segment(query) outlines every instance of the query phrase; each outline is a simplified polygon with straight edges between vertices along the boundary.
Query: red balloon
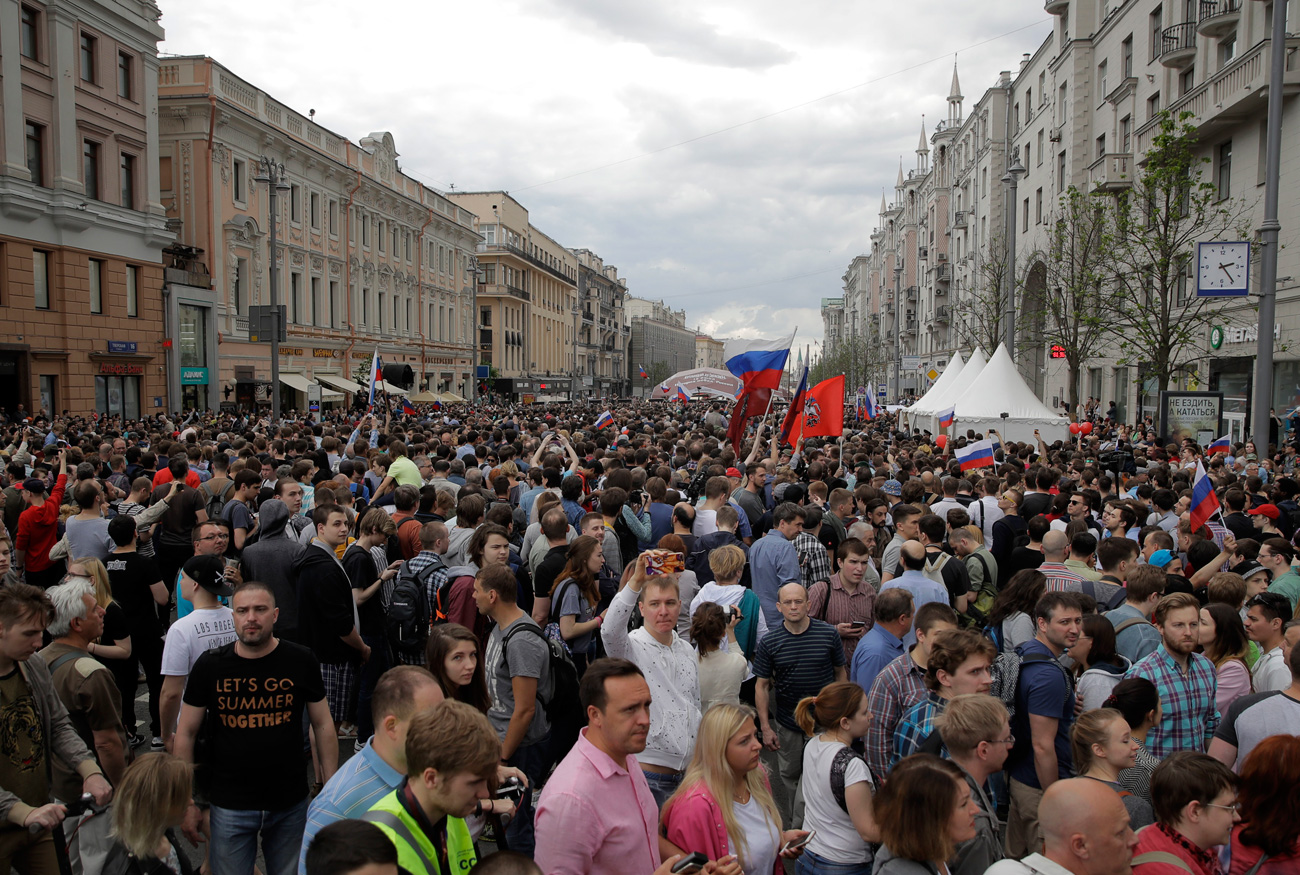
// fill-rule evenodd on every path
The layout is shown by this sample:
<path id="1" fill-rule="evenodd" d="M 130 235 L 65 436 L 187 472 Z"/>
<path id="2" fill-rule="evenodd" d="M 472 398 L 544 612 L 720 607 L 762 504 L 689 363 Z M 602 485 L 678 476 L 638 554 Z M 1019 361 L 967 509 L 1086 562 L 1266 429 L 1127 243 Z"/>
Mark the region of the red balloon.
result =
<path id="1" fill-rule="evenodd" d="M 1083 422 L 1080 428 L 1083 435 L 1088 435 L 1092 432 L 1093 428 L 1093 424 L 1090 422 Z"/>
<path id="2" fill-rule="evenodd" d="M 935 443 L 941 450 L 946 448 L 946 445 L 948 440 L 948 436 L 944 434 L 939 434 L 935 439 Z"/>
<path id="3" fill-rule="evenodd" d="M 1073 422 L 1069 424 L 1069 430 L 1072 435 L 1076 435 L 1080 433 L 1080 425 Z"/>

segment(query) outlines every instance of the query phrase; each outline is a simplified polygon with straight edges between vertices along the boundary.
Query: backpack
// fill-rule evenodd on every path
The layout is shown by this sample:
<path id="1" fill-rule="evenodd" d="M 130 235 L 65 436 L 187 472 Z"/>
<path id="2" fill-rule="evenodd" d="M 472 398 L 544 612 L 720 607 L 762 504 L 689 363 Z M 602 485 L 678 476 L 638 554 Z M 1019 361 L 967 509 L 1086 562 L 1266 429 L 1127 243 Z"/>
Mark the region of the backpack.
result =
<path id="1" fill-rule="evenodd" d="M 209 521 L 221 519 L 222 512 L 234 490 L 234 481 L 228 478 L 223 478 L 224 484 L 221 488 L 219 493 L 213 491 L 212 486 L 217 481 L 211 480 L 202 483 L 199 488 L 206 500 L 206 509 Z"/>
<path id="2" fill-rule="evenodd" d="M 1118 636 L 1120 632 L 1139 624 L 1148 624 L 1151 622 L 1141 616 L 1124 620 L 1115 627 L 1115 635 Z"/>
<path id="3" fill-rule="evenodd" d="M 452 588 L 454 584 L 467 575 L 460 577 L 449 577 L 439 585 L 434 597 L 433 614 L 433 624 L 438 625 L 448 622 L 448 614 Z"/>
<path id="4" fill-rule="evenodd" d="M 849 763 L 855 759 L 865 762 L 864 758 L 850 747 L 846 746 L 837 751 L 832 761 L 829 780 L 833 797 L 840 808 L 847 814 L 846 792 L 845 777 Z"/>
<path id="5" fill-rule="evenodd" d="M 424 524 L 414 517 L 403 520 L 397 527 L 397 530 L 388 540 L 386 547 L 386 554 L 389 562 L 397 561 L 406 559 L 402 552 L 402 547 L 401 532 L 409 523 L 414 523 L 420 528 Z"/>
<path id="6" fill-rule="evenodd" d="M 548 670 L 552 681 L 550 696 L 542 695 L 540 684 L 538 697 L 551 725 L 550 742 L 550 752 L 554 759 L 559 760 L 572 748 L 578 737 L 580 729 L 586 723 L 579 697 L 579 679 L 577 670 L 567 648 L 550 639 L 535 623 L 524 623 L 504 634 L 501 646 L 502 664 L 509 676 L 508 647 L 510 640 L 522 631 L 526 630 L 542 639 L 548 649 Z"/>
<path id="7" fill-rule="evenodd" d="M 986 559 L 977 551 L 970 555 L 978 561 L 983 571 L 983 581 L 978 591 L 974 594 L 974 598 L 968 603 L 967 613 L 976 625 L 982 625 L 990 612 L 998 592 L 997 580 L 991 579 L 990 570 Z"/>
<path id="8" fill-rule="evenodd" d="M 946 584 L 941 570 L 946 566 L 948 560 L 952 558 L 949 554 L 943 552 L 939 552 L 932 561 L 928 553 L 923 571 L 923 575 L 946 589 Z"/>
<path id="9" fill-rule="evenodd" d="M 577 581 L 570 577 L 556 592 L 555 596 L 551 600 L 550 614 L 544 630 L 544 635 L 549 642 L 560 644 L 571 657 L 572 649 L 563 637 L 559 624 L 558 610 L 564 596 L 570 587 L 577 586 Z"/>
<path id="10" fill-rule="evenodd" d="M 417 654 L 422 652 L 429 631 L 431 611 L 428 599 L 428 582 L 432 575 L 444 567 L 441 560 L 431 563 L 417 573 L 411 570 L 408 562 L 403 563 L 389 593 L 384 617 L 386 637 L 396 652 L 409 654 Z"/>
<path id="11" fill-rule="evenodd" d="M 984 626 L 982 633 L 984 637 L 993 643 L 996 649 L 997 654 L 1003 654 L 1005 640 L 1002 626 L 1003 622 Z"/>
<path id="12" fill-rule="evenodd" d="M 1022 655 L 1014 651 L 1010 653 L 999 653 L 992 667 L 992 679 L 989 694 L 1001 700 L 1006 707 L 1010 718 L 1014 718 L 1019 677 L 1025 664 L 1036 662 L 1049 662 L 1057 666 L 1065 677 L 1070 694 L 1073 695 L 1074 683 L 1070 674 L 1060 662 L 1049 655 L 1035 652 Z"/>

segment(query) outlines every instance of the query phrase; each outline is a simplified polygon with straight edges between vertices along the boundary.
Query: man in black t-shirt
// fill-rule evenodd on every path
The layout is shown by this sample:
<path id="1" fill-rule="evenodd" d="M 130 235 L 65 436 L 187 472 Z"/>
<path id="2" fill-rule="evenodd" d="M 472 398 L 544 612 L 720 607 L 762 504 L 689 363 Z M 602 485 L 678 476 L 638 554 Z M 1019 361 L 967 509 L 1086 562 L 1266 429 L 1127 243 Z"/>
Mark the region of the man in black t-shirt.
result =
<path id="1" fill-rule="evenodd" d="M 240 584 L 231 599 L 237 641 L 199 656 L 186 685 L 174 748 L 177 757 L 195 763 L 195 741 L 202 726 L 209 741 L 203 763 L 210 767 L 211 843 L 219 852 L 211 856 L 211 875 L 253 875 L 259 834 L 267 875 L 295 875 L 305 825 L 308 799 L 302 728 L 305 712 L 319 741 L 316 781 L 327 782 L 337 768 L 338 750 L 334 725 L 327 708 L 319 663 L 309 650 L 272 635 L 277 612 L 273 592 L 263 583 L 251 581 Z M 194 834 L 198 808 L 191 807 L 185 826 L 187 834 Z"/>
<path id="2" fill-rule="evenodd" d="M 144 739 L 137 735 L 134 705 L 139 669 L 143 669 L 148 689 L 148 710 L 150 718 L 153 750 L 163 750 L 158 705 L 162 682 L 161 667 L 163 629 L 158 612 L 159 606 L 167 604 L 168 592 L 155 560 L 137 552 L 136 518 L 120 514 L 109 521 L 108 534 L 116 547 L 104 561 L 114 601 L 120 604 L 125 615 L 132 644 L 131 656 L 114 672 L 123 693 L 123 722 L 133 745 L 142 744 Z"/>

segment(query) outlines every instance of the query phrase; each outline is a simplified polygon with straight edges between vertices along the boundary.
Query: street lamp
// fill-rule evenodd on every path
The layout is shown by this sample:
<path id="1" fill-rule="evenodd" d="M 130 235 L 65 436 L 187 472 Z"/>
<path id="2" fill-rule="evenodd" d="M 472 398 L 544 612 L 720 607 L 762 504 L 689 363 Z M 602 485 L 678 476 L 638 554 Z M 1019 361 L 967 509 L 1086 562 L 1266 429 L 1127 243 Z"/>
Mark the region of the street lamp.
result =
<path id="1" fill-rule="evenodd" d="M 289 190 L 284 165 L 267 156 L 261 156 L 254 181 L 268 185 L 269 201 L 270 256 L 269 261 L 270 299 L 272 318 L 271 345 L 271 372 L 272 392 L 271 417 L 273 422 L 278 422 L 281 414 L 281 396 L 279 366 L 279 355 L 280 333 L 283 327 L 281 318 L 277 263 L 278 245 L 278 193 Z"/>
<path id="2" fill-rule="evenodd" d="M 1016 234 L 1017 188 L 1019 178 L 1026 173 L 1026 168 L 1019 162 L 1018 149 L 1012 156 L 1010 164 L 1002 180 L 1008 187 L 1007 220 L 1007 262 L 1005 282 L 1003 341 L 1009 356 L 1015 361 L 1015 290 Z"/>

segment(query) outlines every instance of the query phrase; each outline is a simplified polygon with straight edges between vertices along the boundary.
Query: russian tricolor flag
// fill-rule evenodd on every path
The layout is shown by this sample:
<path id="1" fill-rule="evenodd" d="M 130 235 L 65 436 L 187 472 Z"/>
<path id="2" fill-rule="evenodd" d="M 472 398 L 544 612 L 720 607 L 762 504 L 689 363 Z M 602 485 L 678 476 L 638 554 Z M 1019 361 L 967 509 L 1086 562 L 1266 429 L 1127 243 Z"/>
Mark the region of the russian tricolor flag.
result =
<path id="1" fill-rule="evenodd" d="M 413 416 L 417 414 L 417 410 L 407 399 L 403 398 L 401 402 L 401 407 L 403 415 L 409 416 Z"/>
<path id="2" fill-rule="evenodd" d="M 600 430 L 609 425 L 613 424 L 614 419 L 610 411 L 607 410 L 599 415 L 595 422 L 594 426 L 596 430 Z"/>
<path id="3" fill-rule="evenodd" d="M 808 368 L 805 365 L 800 381 L 783 420 L 779 436 L 782 443 L 786 442 L 789 438 L 795 421 L 799 414 L 803 412 L 806 400 L 807 392 Z"/>
<path id="4" fill-rule="evenodd" d="M 372 360 L 372 364 L 370 368 L 370 375 L 369 396 L 368 405 L 374 406 L 376 391 L 379 382 L 382 378 L 382 364 L 376 347 Z"/>
<path id="5" fill-rule="evenodd" d="M 760 388 L 774 390 L 778 388 L 787 363 L 789 350 L 794 338 L 793 334 L 776 340 L 758 339 L 742 339 L 727 341 L 724 350 L 725 365 L 728 371 L 740 378 L 747 391 Z"/>
<path id="6" fill-rule="evenodd" d="M 639 371 L 639 375 L 641 379 L 648 379 L 648 374 L 645 369 L 643 365 L 638 366 Z"/>
<path id="7" fill-rule="evenodd" d="M 690 398 L 689 394 L 682 384 L 678 383 L 676 387 L 676 400 L 680 401 L 684 403 L 689 402 Z"/>
<path id="8" fill-rule="evenodd" d="M 1229 435 L 1225 435 L 1213 441 L 1209 446 L 1207 450 L 1208 454 L 1222 453 L 1227 454 L 1230 450 L 1230 444 Z"/>
<path id="9" fill-rule="evenodd" d="M 1193 533 L 1199 529 L 1214 515 L 1220 512 L 1220 504 L 1214 489 L 1213 484 L 1199 459 L 1196 466 L 1192 490 L 1191 504 L 1189 510 L 1190 523 Z"/>
<path id="10" fill-rule="evenodd" d="M 868 384 L 864 398 L 863 410 L 865 419 L 871 420 L 875 418 L 877 410 L 875 395 L 872 387 Z"/>
<path id="11" fill-rule="evenodd" d="M 976 442 L 955 449 L 955 455 L 962 471 L 994 466 L 994 444 L 992 440 L 987 439 Z"/>
<path id="12" fill-rule="evenodd" d="M 947 428 L 951 426 L 955 420 L 955 407 L 951 407 L 946 410 L 942 411 L 938 414 L 938 423 L 940 428 Z"/>

